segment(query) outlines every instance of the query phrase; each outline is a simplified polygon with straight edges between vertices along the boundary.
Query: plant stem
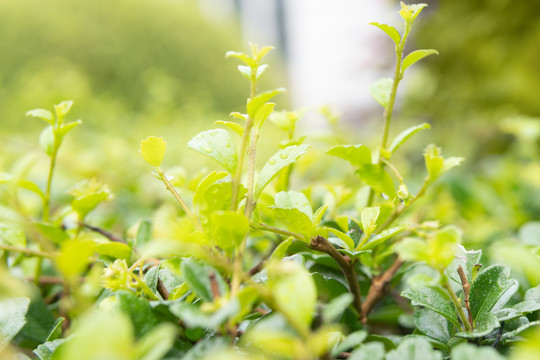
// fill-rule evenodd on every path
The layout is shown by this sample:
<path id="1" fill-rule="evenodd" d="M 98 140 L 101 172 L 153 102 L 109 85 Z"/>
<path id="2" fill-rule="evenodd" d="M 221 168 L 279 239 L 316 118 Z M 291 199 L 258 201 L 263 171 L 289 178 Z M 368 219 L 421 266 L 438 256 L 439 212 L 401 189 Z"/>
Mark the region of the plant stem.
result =
<path id="1" fill-rule="evenodd" d="M 191 218 L 193 224 L 197 230 L 202 232 L 204 231 L 197 217 L 191 210 L 174 187 L 169 181 L 163 171 L 160 167 L 156 167 L 158 174 L 168 190 L 169 190 L 183 209 L 187 216 Z"/>
<path id="2" fill-rule="evenodd" d="M 234 211 L 237 209 L 238 201 L 238 197 L 244 165 L 246 149 L 249 142 L 250 133 L 252 125 L 252 119 L 248 117 L 245 124 L 240 148 L 238 164 L 237 167 L 236 172 L 231 182 L 232 189 L 232 193 L 231 210 Z"/>
<path id="3" fill-rule="evenodd" d="M 469 301 L 470 289 L 471 286 L 466 276 L 462 266 L 460 264 L 457 270 L 457 271 L 461 281 L 464 295 L 464 304 L 468 314 L 468 320 L 470 325 L 473 330 L 474 328 L 474 322 L 473 315 L 471 310 Z"/>
<path id="4" fill-rule="evenodd" d="M 403 51 L 410 29 L 410 24 L 406 22 L 405 30 L 400 42 L 396 47 L 396 64 L 393 81 L 388 104 L 383 114 L 384 122 L 382 139 L 381 140 L 381 147 L 385 150 L 387 146 L 390 128 L 397 91 L 399 83 L 403 77 L 402 67 L 403 55 Z M 372 188 L 370 188 L 367 204 L 367 208 L 372 205 L 374 197 L 374 192 Z M 381 162 L 380 154 L 375 164 L 380 165 Z"/>
<path id="5" fill-rule="evenodd" d="M 250 227 L 256 230 L 260 230 L 267 231 L 286 236 L 291 237 L 293 237 L 300 241 L 305 242 L 305 238 L 301 235 L 296 233 L 285 230 L 271 226 L 264 223 L 254 224 L 256 223 L 252 223 L 251 222 Z"/>
<path id="6" fill-rule="evenodd" d="M 84 223 L 80 222 L 80 226 L 85 227 L 94 232 L 96 232 L 114 242 L 126 243 L 127 242 L 123 239 L 101 228 L 95 227 L 91 225 Z"/>
<path id="7" fill-rule="evenodd" d="M 22 253 L 30 256 L 34 256 L 42 258 L 53 258 L 54 254 L 32 249 L 24 248 L 13 246 L 8 245 L 0 244 L 0 250 L 11 251 Z"/>
<path id="8" fill-rule="evenodd" d="M 346 278 L 350 291 L 354 298 L 353 305 L 361 317 L 362 315 L 362 305 L 361 294 L 359 285 L 354 266 L 354 262 L 348 257 L 343 255 L 336 250 L 333 245 L 329 243 L 327 239 L 321 236 L 317 236 L 311 240 L 310 248 L 317 251 L 326 253 L 332 257 L 340 267 Z"/>
<path id="9" fill-rule="evenodd" d="M 457 311 L 462 324 L 465 328 L 466 331 L 471 331 L 472 329 L 471 325 L 468 321 L 467 316 L 464 311 L 460 301 L 459 299 L 451 287 L 449 282 L 447 278 L 443 282 L 443 286 L 449 294 L 454 305 Z M 443 274 L 441 274 L 443 278 L 447 277 Z"/>

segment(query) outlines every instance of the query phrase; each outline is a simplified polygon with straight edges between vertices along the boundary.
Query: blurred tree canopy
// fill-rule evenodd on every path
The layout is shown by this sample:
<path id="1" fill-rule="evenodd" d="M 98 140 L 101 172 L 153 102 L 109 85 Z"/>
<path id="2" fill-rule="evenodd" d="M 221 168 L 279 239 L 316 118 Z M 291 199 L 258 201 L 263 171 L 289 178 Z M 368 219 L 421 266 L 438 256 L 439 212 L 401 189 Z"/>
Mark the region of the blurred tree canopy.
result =
<path id="1" fill-rule="evenodd" d="M 464 150 L 470 155 L 494 154 L 503 153 L 508 149 L 510 137 L 502 134 L 496 129 L 496 124 L 512 116 L 522 115 L 540 117 L 540 1 L 485 0 L 481 1 L 428 1 L 430 16 L 420 23 L 424 27 L 415 34 L 416 41 L 420 47 L 438 49 L 440 55 L 425 62 L 423 69 L 419 70 L 422 85 L 413 86 L 405 103 L 408 113 L 427 115 L 436 123 L 435 129 L 441 129 L 440 138 L 456 145 L 456 149 Z M 479 141 L 465 143 L 461 140 L 466 132 Z"/>
<path id="2" fill-rule="evenodd" d="M 76 100 L 75 116 L 84 118 L 87 127 L 108 128 L 134 124 L 143 119 L 151 119 L 153 124 L 170 122 L 179 114 L 207 114 L 216 111 L 229 112 L 241 104 L 246 92 L 244 84 L 237 80 L 238 75 L 223 63 L 225 51 L 239 47 L 239 31 L 232 24 L 228 27 L 214 25 L 201 18 L 195 2 L 154 0 L 101 0 L 83 1 L 61 0 L 0 0 L 0 117 L 4 132 L 22 132 L 32 127 L 33 121 L 24 119 L 24 110 L 39 107 L 48 108 L 54 103 L 67 99 Z"/>

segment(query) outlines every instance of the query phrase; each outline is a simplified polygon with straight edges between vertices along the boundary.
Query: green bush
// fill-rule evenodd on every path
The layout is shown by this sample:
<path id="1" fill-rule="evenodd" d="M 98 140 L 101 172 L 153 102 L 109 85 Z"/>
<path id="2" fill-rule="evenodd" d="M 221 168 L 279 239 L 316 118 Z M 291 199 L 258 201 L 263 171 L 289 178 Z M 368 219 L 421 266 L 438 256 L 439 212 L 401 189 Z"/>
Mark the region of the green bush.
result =
<path id="1" fill-rule="evenodd" d="M 540 303 L 540 287 L 537 282 L 539 224 L 522 229 L 523 244 L 498 243 L 488 258 L 506 261 L 516 254 L 522 263 L 521 283 L 512 277 L 508 265 L 488 263 L 482 251 L 463 248 L 461 229 L 428 214 L 439 204 L 421 203 L 439 179 L 462 162 L 460 157 L 443 157 L 440 148 L 430 143 L 418 157 L 425 164 L 421 176 L 403 177 L 400 170 L 411 165 L 398 154 L 431 125 L 423 123 L 402 130 L 392 137 L 394 104 L 399 84 L 411 65 L 438 52 L 428 48 L 405 53 L 405 43 L 419 14 L 427 5 L 401 5 L 402 32 L 389 25 L 373 23 L 395 43 L 396 66 L 393 77 L 375 82 L 369 92 L 383 108 L 382 136 L 377 146 L 319 143 L 296 130 L 300 112 L 274 110 L 282 89 L 260 91 L 260 77 L 268 71 L 263 59 L 272 48 L 252 45 L 249 53 L 229 51 L 226 57 L 240 62 L 239 71 L 251 84 L 245 108 L 231 114 L 231 121 L 217 121 L 212 129 L 200 132 L 187 143 L 192 156 L 205 156 L 216 168 L 191 175 L 170 167 L 168 143 L 163 137 L 150 136 L 140 142 L 139 154 L 152 172 L 146 176 L 171 194 L 170 202 L 159 200 L 151 219 L 142 219 L 120 235 L 96 224 L 92 214 L 100 212 L 101 204 L 114 201 L 110 188 L 97 179 L 82 180 L 67 188 L 64 200 L 52 196 L 65 138 L 81 123 L 71 120 L 72 101 L 62 101 L 51 110 L 33 109 L 26 114 L 46 123 L 38 140 L 48 160 L 40 184 L 29 179 L 23 162 L 1 176 L 2 206 L 0 216 L 0 348 L 3 358 L 27 359 L 30 351 L 41 360 L 100 359 L 471 359 L 533 359 L 538 352 L 538 330 Z M 275 154 L 260 161 L 260 145 L 266 142 L 274 146 Z M 270 122 L 282 132 L 282 142 L 268 135 Z M 329 143 L 339 142 L 339 134 L 330 133 L 326 138 Z"/>

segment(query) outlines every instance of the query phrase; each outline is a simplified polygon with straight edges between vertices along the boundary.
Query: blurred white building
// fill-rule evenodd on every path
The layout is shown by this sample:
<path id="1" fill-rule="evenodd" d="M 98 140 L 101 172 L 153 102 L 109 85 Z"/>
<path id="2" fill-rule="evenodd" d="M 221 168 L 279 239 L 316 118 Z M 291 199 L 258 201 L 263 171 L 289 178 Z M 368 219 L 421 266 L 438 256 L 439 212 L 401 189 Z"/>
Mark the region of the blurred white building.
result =
<path id="1" fill-rule="evenodd" d="M 353 0 L 199 0 L 204 12 L 213 17 L 232 17 L 239 16 L 246 42 L 274 45 L 285 55 L 289 79 L 288 89 L 294 108 L 306 107 L 317 108 L 323 105 L 328 105 L 346 121 L 359 121 L 374 111 L 380 112 L 380 108 L 369 96 L 368 89 L 370 84 L 382 76 L 391 76 L 393 43 L 379 30 L 367 24 L 371 22 L 400 22 L 394 4 L 387 1 Z"/>

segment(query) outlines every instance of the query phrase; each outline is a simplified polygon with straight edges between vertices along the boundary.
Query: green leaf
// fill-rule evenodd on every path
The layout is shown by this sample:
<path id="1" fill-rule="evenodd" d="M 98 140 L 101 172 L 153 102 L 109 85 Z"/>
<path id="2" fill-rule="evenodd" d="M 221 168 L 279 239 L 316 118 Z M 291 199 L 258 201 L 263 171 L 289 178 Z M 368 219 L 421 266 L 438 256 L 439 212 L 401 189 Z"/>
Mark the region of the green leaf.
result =
<path id="1" fill-rule="evenodd" d="M 55 130 L 56 134 L 59 138 L 60 140 L 68 133 L 76 127 L 81 124 L 82 124 L 82 121 L 81 120 L 77 120 L 66 124 L 61 125 L 60 127 Z"/>
<path id="2" fill-rule="evenodd" d="M 227 127 L 232 130 L 237 134 L 240 136 L 243 136 L 244 128 L 240 125 L 237 123 L 229 121 L 228 121 L 219 120 L 214 122 L 215 125 L 222 125 Z"/>
<path id="3" fill-rule="evenodd" d="M 540 285 L 529 289 L 526 293 L 523 301 L 513 306 L 514 309 L 518 311 L 522 314 L 526 314 L 540 310 Z"/>
<path id="4" fill-rule="evenodd" d="M 319 207 L 313 215 L 312 218 L 312 222 L 314 227 L 318 226 L 321 223 L 322 219 L 328 208 L 328 205 L 321 205 L 323 206 Z"/>
<path id="5" fill-rule="evenodd" d="M 56 244 L 61 244 L 65 241 L 69 239 L 68 234 L 58 226 L 53 226 L 52 224 L 44 222 L 39 222 L 35 224 L 40 233 L 44 235 Z"/>
<path id="6" fill-rule="evenodd" d="M 378 234 L 370 238 L 359 250 L 368 250 L 374 248 L 385 241 L 391 237 L 408 228 L 408 225 L 398 225 L 398 226 L 385 230 Z"/>
<path id="7" fill-rule="evenodd" d="M 363 209 L 361 213 L 361 220 L 364 233 L 366 238 L 368 238 L 374 232 L 377 227 L 377 220 L 379 216 L 380 212 L 380 206 L 374 207 L 368 207 Z"/>
<path id="8" fill-rule="evenodd" d="M 287 317 L 296 322 L 296 325 L 304 328 L 306 332 L 309 331 L 314 314 L 317 300 L 316 288 L 313 279 L 306 269 L 293 261 L 285 261 L 278 263 L 272 263 L 268 268 L 268 285 L 274 300 L 279 307 L 281 311 L 287 313 Z"/>
<path id="9" fill-rule="evenodd" d="M 176 327 L 172 324 L 166 322 L 155 327 L 147 334 L 143 338 L 139 340 L 134 350 L 136 359 L 139 360 L 161 360 L 173 345 L 176 333 Z"/>
<path id="10" fill-rule="evenodd" d="M 409 128 L 403 131 L 394 138 L 389 148 L 389 152 L 393 153 L 407 140 L 412 136 L 418 132 L 425 129 L 429 129 L 431 128 L 430 124 L 426 123 L 423 123 Z"/>
<path id="11" fill-rule="evenodd" d="M 441 156 L 441 149 L 433 144 L 429 144 L 426 148 L 424 152 L 424 156 L 425 160 L 426 168 L 428 172 L 428 181 L 433 182 L 446 172 L 452 168 L 457 166 L 465 159 L 456 157 L 445 159 Z"/>
<path id="12" fill-rule="evenodd" d="M 452 332 L 452 327 L 450 322 L 445 318 L 441 315 L 431 310 L 423 308 L 415 309 L 414 318 L 414 323 L 419 330 L 426 335 L 442 342 L 447 343 L 451 336 Z"/>
<path id="13" fill-rule="evenodd" d="M 510 298 L 517 290 L 519 285 L 516 280 L 508 278 L 510 271 L 508 267 L 501 265 L 492 265 L 480 272 L 476 280 L 472 283 L 470 291 L 470 307 L 475 321 L 485 314 L 502 308 Z"/>
<path id="14" fill-rule="evenodd" d="M 217 329 L 226 321 L 240 311 L 238 300 L 234 299 L 227 302 L 214 312 L 205 312 L 201 310 L 201 308 L 189 303 L 181 302 L 177 302 L 170 307 L 171 312 L 182 319 L 183 322 L 189 327 L 195 327 Z"/>
<path id="15" fill-rule="evenodd" d="M 312 235 L 313 229 L 312 221 L 306 214 L 295 208 L 289 209 L 270 207 L 275 215 L 292 231 L 303 236 L 306 243 L 309 243 Z"/>
<path id="16" fill-rule="evenodd" d="M 457 332 L 456 335 L 463 338 L 474 339 L 483 337 L 491 333 L 500 326 L 499 322 L 494 314 L 489 312 L 487 313 L 483 313 L 476 318 L 474 323 L 475 327 L 474 330 L 468 332 L 464 331 Z"/>
<path id="17" fill-rule="evenodd" d="M 18 337 L 22 337 L 36 343 L 42 343 L 48 340 L 51 333 L 55 326 L 55 320 L 53 315 L 41 297 L 39 293 L 32 296 L 26 315 L 26 323 L 19 333 Z"/>
<path id="18" fill-rule="evenodd" d="M 53 354 L 58 347 L 66 341 L 66 339 L 57 339 L 52 341 L 48 341 L 42 344 L 38 345 L 38 347 L 32 352 L 41 360 L 51 360 Z"/>
<path id="19" fill-rule="evenodd" d="M 155 167 L 160 167 L 166 150 L 166 141 L 161 137 L 150 136 L 146 139 L 141 141 L 140 152 L 146 162 Z"/>
<path id="20" fill-rule="evenodd" d="M 457 320 L 456 310 L 447 294 L 439 289 L 429 288 L 416 289 L 407 289 L 402 292 L 400 296 L 410 299 L 413 306 L 422 306 L 435 312 L 443 316 L 458 328 L 460 328 L 459 322 Z"/>
<path id="21" fill-rule="evenodd" d="M 26 238 L 24 230 L 21 226 L 15 223 L 0 223 L 0 243 L 21 247 L 26 247 Z"/>
<path id="22" fill-rule="evenodd" d="M 273 252 L 271 256 L 271 259 L 275 260 L 279 260 L 284 258 L 290 245 L 292 244 L 293 239 L 294 238 L 290 237 L 280 243 Z"/>
<path id="23" fill-rule="evenodd" d="M 303 193 L 294 191 L 289 191 L 287 192 L 283 191 L 276 194 L 274 199 L 276 208 L 289 209 L 297 209 L 301 212 L 307 215 L 311 220 L 313 216 L 312 209 L 308 199 Z"/>
<path id="24" fill-rule="evenodd" d="M 289 146 L 279 151 L 269 159 L 262 169 L 257 179 L 254 194 L 255 199 L 257 199 L 262 191 L 273 178 L 277 175 L 280 170 L 293 163 L 302 155 L 306 153 L 306 151 L 309 147 L 309 145 L 304 144 L 298 145 Z"/>
<path id="25" fill-rule="evenodd" d="M 193 199 L 193 203 L 199 206 L 203 206 L 207 199 L 207 193 L 212 186 L 220 181 L 225 182 L 230 182 L 227 177 L 229 176 L 227 172 L 219 171 L 213 171 L 200 181 L 196 188 L 195 193 Z M 215 210 L 221 210 L 219 208 Z M 202 210 L 208 210 L 207 208 Z"/>
<path id="26" fill-rule="evenodd" d="M 249 220 L 242 214 L 231 211 L 218 211 L 211 214 L 212 238 L 215 244 L 215 245 L 231 254 L 233 250 L 237 248 L 241 244 L 249 229 Z"/>
<path id="27" fill-rule="evenodd" d="M 499 354 L 496 350 L 492 348 L 487 346 L 479 347 L 479 346 L 467 343 L 462 343 L 452 348 L 451 353 L 451 360 L 477 360 L 481 359 L 484 360 L 503 360 L 506 358 Z"/>
<path id="28" fill-rule="evenodd" d="M 53 114 L 49 111 L 44 109 L 34 109 L 27 112 L 26 115 L 27 116 L 37 117 L 40 118 L 45 121 L 50 125 L 54 125 L 54 118 Z"/>
<path id="29" fill-rule="evenodd" d="M 274 110 L 274 108 L 276 104 L 274 103 L 264 103 L 266 104 L 262 105 L 255 115 L 253 119 L 253 126 L 259 129 L 260 129 L 266 120 Z"/>
<path id="30" fill-rule="evenodd" d="M 467 279 L 472 285 L 473 279 L 472 272 L 475 265 L 479 264 L 482 254 L 482 250 L 478 250 L 466 251 L 462 245 L 457 245 L 457 251 L 454 258 L 446 270 L 446 276 L 453 281 L 461 287 L 462 285 L 461 280 L 457 271 L 456 272 L 457 268 L 461 265 L 467 277 Z"/>
<path id="31" fill-rule="evenodd" d="M 382 166 L 373 164 L 363 164 L 355 173 L 360 176 L 361 179 L 377 193 L 383 193 L 387 195 L 390 199 L 394 199 L 396 196 L 396 190 L 393 182 L 390 176 L 384 169 Z"/>
<path id="32" fill-rule="evenodd" d="M 242 65 L 238 65 L 237 68 L 239 72 L 243 75 L 249 80 L 253 79 L 252 78 L 252 69 L 250 66 Z"/>
<path id="33" fill-rule="evenodd" d="M 340 295 L 335 298 L 323 308 L 322 317 L 323 321 L 327 323 L 331 323 L 339 319 L 344 313 L 347 308 L 353 301 L 353 296 L 349 293 L 345 293 Z"/>
<path id="34" fill-rule="evenodd" d="M 420 50 L 417 50 L 412 52 L 404 58 L 403 62 L 402 63 L 402 72 L 403 72 L 410 66 L 422 59 L 430 55 L 437 54 L 438 56 L 438 51 L 437 51 L 433 49 L 424 49 Z"/>
<path id="35" fill-rule="evenodd" d="M 227 51 L 225 57 L 227 58 L 231 58 L 231 57 L 239 59 L 249 66 L 252 67 L 256 66 L 256 63 L 254 59 L 245 53 L 233 51 Z"/>
<path id="36" fill-rule="evenodd" d="M 360 345 L 367 337 L 367 332 L 363 330 L 359 330 L 354 332 L 353 332 L 345 337 L 345 339 L 339 343 L 333 348 L 331 353 L 332 357 L 336 357 L 343 352 L 347 351 Z"/>
<path id="37" fill-rule="evenodd" d="M 412 338 L 407 338 L 400 343 L 396 349 L 389 352 L 386 357 L 386 360 L 402 360 L 406 359 L 427 360 L 442 360 L 442 354 L 434 350 L 428 341 L 421 338 L 414 337 Z"/>
<path id="38" fill-rule="evenodd" d="M 373 22 L 368 25 L 372 25 L 377 27 L 386 33 L 392 40 L 396 46 L 400 43 L 401 39 L 401 37 L 398 31 L 392 26 L 375 22 Z"/>
<path id="39" fill-rule="evenodd" d="M 329 149 L 327 153 L 330 155 L 335 156 L 350 162 L 353 167 L 359 167 L 365 164 L 371 164 L 372 160 L 372 157 L 370 149 L 367 146 L 359 144 L 360 145 L 341 145 L 335 146 Z"/>
<path id="40" fill-rule="evenodd" d="M 79 214 L 81 222 L 87 215 L 91 211 L 102 202 L 112 199 L 112 194 L 109 188 L 106 184 L 103 184 L 95 179 L 83 180 L 67 191 L 68 193 L 74 197 L 71 203 L 72 209 Z"/>
<path id="41" fill-rule="evenodd" d="M 54 107 L 56 115 L 57 118 L 60 124 L 62 123 L 63 119 L 70 111 L 73 105 L 73 101 L 69 100 L 65 101 L 63 101 L 58 104 L 55 104 Z"/>
<path id="42" fill-rule="evenodd" d="M 209 302 L 213 302 L 213 297 L 211 288 L 210 275 L 212 272 L 215 276 L 221 296 L 225 295 L 228 291 L 227 287 L 223 279 L 217 270 L 210 266 L 194 260 L 192 259 L 184 259 L 181 264 L 182 275 L 191 290 L 204 301 Z"/>
<path id="43" fill-rule="evenodd" d="M 385 355 L 385 348 L 383 344 L 379 342 L 369 342 L 355 349 L 351 354 L 348 359 L 351 360 L 383 360 Z"/>
<path id="44" fill-rule="evenodd" d="M 346 249 L 351 250 L 355 249 L 354 248 L 354 242 L 352 238 L 347 234 L 340 231 L 334 228 L 328 227 L 323 227 L 323 229 L 328 231 L 335 235 L 338 238 L 344 243 Z"/>
<path id="45" fill-rule="evenodd" d="M 118 299 L 117 307 L 119 310 L 130 318 L 136 337 L 142 336 L 150 332 L 154 326 L 158 324 L 158 320 L 154 314 L 150 305 L 147 300 L 144 299 L 129 291 L 120 290 L 122 291 L 116 291 L 114 296 Z"/>
<path id="46" fill-rule="evenodd" d="M 266 91 L 256 95 L 255 97 L 248 99 L 247 104 L 247 112 L 250 118 L 254 119 L 261 108 L 269 101 L 274 97 L 279 94 L 283 93 L 285 91 L 284 87 L 272 90 Z"/>
<path id="47" fill-rule="evenodd" d="M 85 271 L 88 265 L 91 261 L 94 253 L 95 245 L 91 240 L 73 240 L 71 241 L 65 241 L 62 245 L 60 254 L 56 258 L 56 265 L 63 275 L 74 280 Z"/>
<path id="48" fill-rule="evenodd" d="M 45 199 L 45 195 L 38 185 L 31 181 L 29 180 L 21 179 L 17 181 L 17 186 L 18 186 L 25 189 L 35 193 L 37 195 L 42 199 Z"/>
<path id="49" fill-rule="evenodd" d="M 381 105 L 386 109 L 389 103 L 393 84 L 393 80 L 389 78 L 385 78 L 377 81 L 370 86 L 369 91 L 371 96 Z"/>
<path id="50" fill-rule="evenodd" d="M 135 240 L 134 247 L 137 248 L 143 247 L 145 245 L 151 240 L 152 234 L 152 222 L 147 219 L 143 219 L 138 222 L 139 223 Z"/>
<path id="51" fill-rule="evenodd" d="M 39 143 L 42 149 L 47 155 L 52 156 L 54 150 L 55 144 L 55 138 L 54 131 L 52 126 L 46 126 L 48 127 L 44 128 L 40 134 L 39 139 Z"/>
<path id="52" fill-rule="evenodd" d="M 127 245 L 123 243 L 117 242 L 107 242 L 105 243 L 100 243 L 96 245 L 95 250 L 99 255 L 103 256 L 107 256 L 116 259 L 123 259 L 128 260 L 131 255 L 131 248 Z"/>
<path id="53" fill-rule="evenodd" d="M 0 300 L 0 336 L 3 341 L 9 341 L 16 336 L 26 323 L 26 319 L 25 317 L 29 307 L 30 299 L 25 297 L 20 297 L 18 298 L 12 298 Z"/>
<path id="54" fill-rule="evenodd" d="M 201 153 L 215 160 L 227 170 L 231 173 L 235 172 L 237 165 L 237 154 L 235 146 L 229 133 L 222 129 L 214 129 L 199 133 L 188 142 L 188 147 Z"/>

